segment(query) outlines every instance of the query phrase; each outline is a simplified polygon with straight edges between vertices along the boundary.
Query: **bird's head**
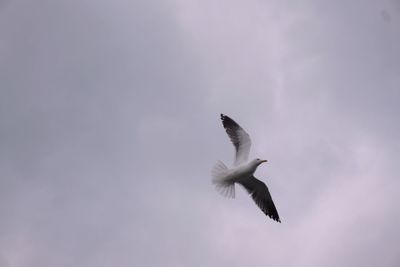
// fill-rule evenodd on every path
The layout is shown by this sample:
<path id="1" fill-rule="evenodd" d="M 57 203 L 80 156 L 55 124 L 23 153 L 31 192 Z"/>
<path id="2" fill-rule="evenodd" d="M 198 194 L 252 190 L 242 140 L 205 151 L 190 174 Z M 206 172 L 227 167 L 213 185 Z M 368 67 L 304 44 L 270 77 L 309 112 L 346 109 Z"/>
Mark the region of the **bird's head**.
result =
<path id="1" fill-rule="evenodd" d="M 257 167 L 258 166 L 263 163 L 267 162 L 267 160 L 264 160 L 257 158 L 253 160 L 253 165 L 254 163 Z"/>

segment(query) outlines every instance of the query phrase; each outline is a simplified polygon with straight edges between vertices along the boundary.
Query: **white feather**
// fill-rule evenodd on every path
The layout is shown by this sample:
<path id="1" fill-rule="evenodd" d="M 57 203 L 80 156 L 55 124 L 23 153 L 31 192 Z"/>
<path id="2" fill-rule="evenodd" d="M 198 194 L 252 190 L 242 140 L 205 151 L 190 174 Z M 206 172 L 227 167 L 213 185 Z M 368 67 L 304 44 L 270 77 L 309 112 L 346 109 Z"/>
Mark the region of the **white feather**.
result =
<path id="1" fill-rule="evenodd" d="M 235 188 L 234 181 L 230 178 L 230 174 L 229 170 L 223 162 L 219 161 L 217 161 L 212 170 L 212 182 L 215 186 L 218 192 L 219 192 L 224 196 L 230 198 L 235 198 Z"/>

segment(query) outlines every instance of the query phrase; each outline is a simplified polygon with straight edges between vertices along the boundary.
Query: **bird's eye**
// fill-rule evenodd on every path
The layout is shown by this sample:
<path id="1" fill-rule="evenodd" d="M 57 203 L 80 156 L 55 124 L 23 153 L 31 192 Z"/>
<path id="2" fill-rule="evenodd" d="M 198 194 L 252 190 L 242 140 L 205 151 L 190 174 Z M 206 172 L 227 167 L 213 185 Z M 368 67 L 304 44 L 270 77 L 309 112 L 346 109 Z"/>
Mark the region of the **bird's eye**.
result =
<path id="1" fill-rule="evenodd" d="M 261 159 L 257 158 L 257 162 L 258 161 Z"/>

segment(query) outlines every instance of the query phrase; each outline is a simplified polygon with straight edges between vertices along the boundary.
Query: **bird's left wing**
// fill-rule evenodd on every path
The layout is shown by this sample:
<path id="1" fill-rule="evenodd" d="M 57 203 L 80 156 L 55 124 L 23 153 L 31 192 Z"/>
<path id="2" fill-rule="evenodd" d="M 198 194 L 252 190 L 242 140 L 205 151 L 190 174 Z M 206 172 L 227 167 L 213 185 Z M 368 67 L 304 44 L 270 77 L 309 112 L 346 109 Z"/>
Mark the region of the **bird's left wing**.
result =
<path id="1" fill-rule="evenodd" d="M 252 176 L 248 179 L 239 182 L 248 192 L 252 197 L 254 201 L 263 212 L 272 219 L 278 222 L 281 222 L 277 211 L 270 194 L 267 186 L 261 181 Z"/>
<path id="2" fill-rule="evenodd" d="M 221 113 L 221 119 L 224 127 L 230 139 L 234 146 L 236 151 L 234 165 L 239 165 L 247 161 L 249 154 L 251 145 L 251 141 L 249 136 L 246 131 L 233 120 L 227 116 Z"/>

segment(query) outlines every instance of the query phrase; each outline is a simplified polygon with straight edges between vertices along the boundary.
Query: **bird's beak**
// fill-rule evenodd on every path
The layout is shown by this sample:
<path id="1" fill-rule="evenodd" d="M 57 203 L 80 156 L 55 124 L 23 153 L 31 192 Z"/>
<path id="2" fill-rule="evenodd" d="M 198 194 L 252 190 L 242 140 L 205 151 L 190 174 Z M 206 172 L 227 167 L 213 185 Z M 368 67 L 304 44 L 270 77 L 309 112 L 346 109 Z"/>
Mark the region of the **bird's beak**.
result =
<path id="1" fill-rule="evenodd" d="M 261 160 L 261 163 L 269 162 L 267 160 Z"/>

